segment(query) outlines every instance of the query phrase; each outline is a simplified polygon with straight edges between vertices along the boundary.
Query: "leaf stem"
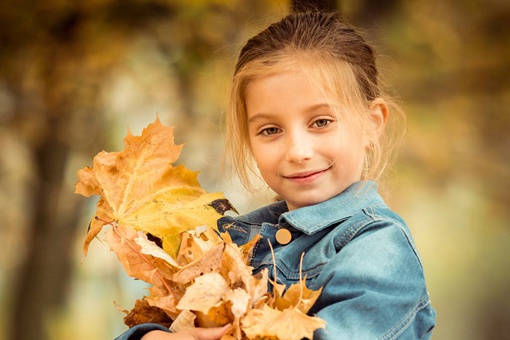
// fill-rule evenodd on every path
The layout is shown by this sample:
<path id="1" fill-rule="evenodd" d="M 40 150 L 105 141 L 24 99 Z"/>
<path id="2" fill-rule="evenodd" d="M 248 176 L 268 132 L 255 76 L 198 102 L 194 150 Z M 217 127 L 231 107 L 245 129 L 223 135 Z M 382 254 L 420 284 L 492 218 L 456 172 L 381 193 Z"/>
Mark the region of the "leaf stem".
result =
<path id="1" fill-rule="evenodd" d="M 111 224 L 116 221 L 113 220 L 109 221 L 108 221 L 96 215 L 94 218 L 99 221 L 104 223 L 106 225 Z"/>
<path id="2" fill-rule="evenodd" d="M 270 250 L 272 255 L 273 262 L 273 266 L 274 284 L 273 284 L 274 286 L 277 282 L 277 273 L 276 260 L 275 255 L 270 239 L 268 239 L 268 242 Z"/>

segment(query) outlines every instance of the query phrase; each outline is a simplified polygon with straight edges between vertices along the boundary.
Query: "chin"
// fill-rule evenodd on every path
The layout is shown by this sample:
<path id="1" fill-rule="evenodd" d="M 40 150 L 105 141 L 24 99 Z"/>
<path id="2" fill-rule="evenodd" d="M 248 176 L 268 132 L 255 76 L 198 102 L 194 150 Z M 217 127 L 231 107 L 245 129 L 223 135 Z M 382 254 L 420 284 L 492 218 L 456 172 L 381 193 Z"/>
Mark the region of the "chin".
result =
<path id="1" fill-rule="evenodd" d="M 292 201 L 287 201 L 288 205 L 292 206 L 294 208 L 292 209 L 297 209 L 313 205 L 320 203 L 330 198 L 320 198 L 318 197 L 314 199 L 307 198 L 309 199 L 299 201 L 295 201 L 291 202 Z"/>

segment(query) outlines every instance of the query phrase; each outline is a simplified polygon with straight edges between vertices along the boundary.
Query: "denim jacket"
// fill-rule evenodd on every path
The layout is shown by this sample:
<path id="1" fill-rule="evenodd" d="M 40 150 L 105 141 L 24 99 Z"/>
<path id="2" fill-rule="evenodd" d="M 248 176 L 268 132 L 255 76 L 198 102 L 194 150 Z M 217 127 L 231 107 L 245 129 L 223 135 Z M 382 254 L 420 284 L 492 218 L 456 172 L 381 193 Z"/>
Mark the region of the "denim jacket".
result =
<path id="1" fill-rule="evenodd" d="M 377 185 L 373 182 L 357 182 L 337 196 L 318 204 L 289 211 L 284 201 L 269 205 L 242 216 L 221 218 L 218 222 L 218 229 L 223 232 L 227 231 L 238 245 L 244 244 L 257 234 L 262 236 L 254 248 L 251 263 L 255 273 L 267 267 L 270 278 L 274 280 L 274 264 L 276 264 L 276 281 L 288 285 L 298 282 L 301 277 L 305 277 L 308 289 L 317 290 L 322 287 L 322 293 L 308 314 L 320 316 L 327 323 L 326 328 L 317 330 L 314 334 L 314 340 L 361 339 L 430 339 L 435 323 L 436 313 L 431 305 L 425 282 L 423 267 L 409 229 L 403 220 L 389 208 L 377 192 Z M 293 235 L 290 243 L 283 245 L 278 243 L 274 234 L 281 228 L 287 229 Z M 300 260 L 303 252 L 302 272 L 300 275 Z M 274 259 L 271 253 L 268 240 L 274 249 Z"/>

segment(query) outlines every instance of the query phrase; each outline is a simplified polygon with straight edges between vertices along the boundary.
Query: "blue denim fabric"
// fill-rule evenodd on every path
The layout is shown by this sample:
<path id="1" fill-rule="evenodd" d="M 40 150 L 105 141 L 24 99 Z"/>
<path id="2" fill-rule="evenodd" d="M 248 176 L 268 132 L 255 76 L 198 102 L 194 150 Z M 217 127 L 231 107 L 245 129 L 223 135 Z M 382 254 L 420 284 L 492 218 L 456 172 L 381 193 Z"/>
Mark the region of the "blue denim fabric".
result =
<path id="1" fill-rule="evenodd" d="M 113 340 L 139 340 L 146 334 L 151 331 L 158 330 L 169 332 L 169 329 L 161 325 L 153 323 L 146 323 L 144 324 L 140 324 L 133 327 L 128 330 Z"/>
<path id="2" fill-rule="evenodd" d="M 288 285 L 298 282 L 301 254 L 304 253 L 301 276 L 306 277 L 307 287 L 313 290 L 323 288 L 322 293 L 308 314 L 319 316 L 327 322 L 326 328 L 314 332 L 314 339 L 385 339 L 430 339 L 435 323 L 436 314 L 431 304 L 426 287 L 423 268 L 409 229 L 403 220 L 389 208 L 377 192 L 377 185 L 373 182 L 357 182 L 337 196 L 319 204 L 288 211 L 285 202 L 278 202 L 239 217 L 224 217 L 217 222 L 220 231 L 229 233 L 237 244 L 244 244 L 258 233 L 263 237 L 255 246 L 251 262 L 256 273 L 266 267 L 272 280 L 276 262 L 276 281 Z M 276 232 L 282 228 L 288 229 L 292 235 L 292 241 L 286 245 L 279 245 L 275 238 Z M 274 250 L 274 259 L 270 251 L 268 239 Z"/>

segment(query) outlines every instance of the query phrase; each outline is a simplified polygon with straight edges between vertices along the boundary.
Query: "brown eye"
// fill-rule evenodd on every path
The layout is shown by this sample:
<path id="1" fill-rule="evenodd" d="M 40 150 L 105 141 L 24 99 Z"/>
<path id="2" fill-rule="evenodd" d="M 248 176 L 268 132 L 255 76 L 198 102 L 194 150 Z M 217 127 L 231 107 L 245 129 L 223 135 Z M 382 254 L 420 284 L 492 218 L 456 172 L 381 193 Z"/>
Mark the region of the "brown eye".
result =
<path id="1" fill-rule="evenodd" d="M 279 129 L 275 127 L 268 127 L 270 128 L 263 129 L 260 133 L 261 135 L 265 135 L 267 136 L 277 134 L 279 131 Z"/>
<path id="2" fill-rule="evenodd" d="M 330 120 L 326 119 L 319 119 L 314 122 L 314 126 L 321 128 L 326 126 L 330 124 L 331 122 Z"/>

